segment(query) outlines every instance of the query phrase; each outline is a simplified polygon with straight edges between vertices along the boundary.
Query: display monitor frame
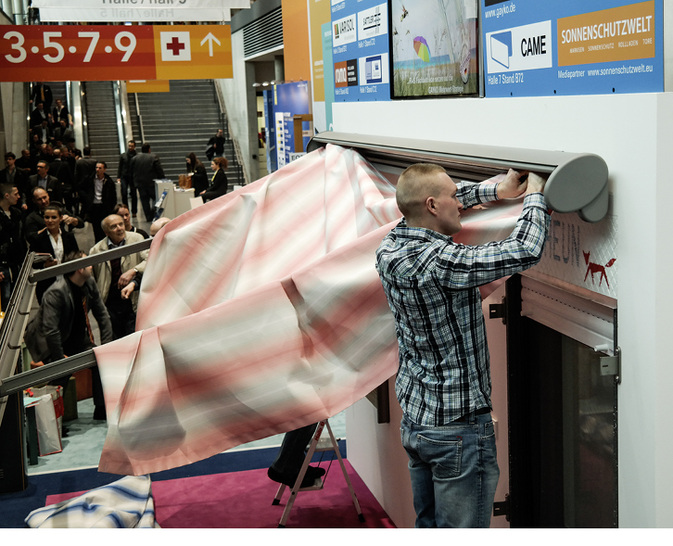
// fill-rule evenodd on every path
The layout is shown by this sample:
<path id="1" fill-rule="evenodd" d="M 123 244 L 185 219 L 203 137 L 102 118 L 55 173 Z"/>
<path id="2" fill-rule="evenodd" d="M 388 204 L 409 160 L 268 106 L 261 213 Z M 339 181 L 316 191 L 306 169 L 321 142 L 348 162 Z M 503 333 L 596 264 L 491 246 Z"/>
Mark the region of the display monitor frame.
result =
<path id="1" fill-rule="evenodd" d="M 403 99 L 478 96 L 480 92 L 481 78 L 481 61 L 479 41 L 479 0 L 388 0 L 389 48 L 391 83 L 391 99 Z"/>

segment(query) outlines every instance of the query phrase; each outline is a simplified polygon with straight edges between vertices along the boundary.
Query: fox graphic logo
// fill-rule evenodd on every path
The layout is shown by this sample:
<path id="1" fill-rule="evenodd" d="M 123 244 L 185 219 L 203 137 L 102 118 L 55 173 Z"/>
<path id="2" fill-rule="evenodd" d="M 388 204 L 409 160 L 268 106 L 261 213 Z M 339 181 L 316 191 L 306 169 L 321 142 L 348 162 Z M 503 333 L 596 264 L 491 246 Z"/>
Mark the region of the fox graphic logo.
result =
<path id="1" fill-rule="evenodd" d="M 605 265 L 601 265 L 590 261 L 590 252 L 583 252 L 585 261 L 587 268 L 584 280 L 585 283 L 590 273 L 591 275 L 592 283 L 594 283 L 594 276 L 596 273 L 600 273 L 599 280 L 599 287 L 602 283 L 602 281 L 604 278 L 608 287 L 610 286 L 608 280 L 606 272 L 606 268 L 610 267 L 616 262 L 616 258 L 609 260 Z"/>

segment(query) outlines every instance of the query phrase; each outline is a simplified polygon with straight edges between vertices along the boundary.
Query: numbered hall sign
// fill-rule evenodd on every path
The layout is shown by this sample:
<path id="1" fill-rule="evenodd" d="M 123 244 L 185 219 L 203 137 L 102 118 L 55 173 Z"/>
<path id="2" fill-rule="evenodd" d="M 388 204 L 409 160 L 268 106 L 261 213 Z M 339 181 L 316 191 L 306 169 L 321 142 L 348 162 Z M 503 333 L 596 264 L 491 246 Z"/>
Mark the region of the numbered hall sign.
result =
<path id="1" fill-rule="evenodd" d="M 0 25 L 0 81 L 88 81 L 223 78 L 232 77 L 230 26 L 224 25 L 158 26 L 50 26 Z"/>

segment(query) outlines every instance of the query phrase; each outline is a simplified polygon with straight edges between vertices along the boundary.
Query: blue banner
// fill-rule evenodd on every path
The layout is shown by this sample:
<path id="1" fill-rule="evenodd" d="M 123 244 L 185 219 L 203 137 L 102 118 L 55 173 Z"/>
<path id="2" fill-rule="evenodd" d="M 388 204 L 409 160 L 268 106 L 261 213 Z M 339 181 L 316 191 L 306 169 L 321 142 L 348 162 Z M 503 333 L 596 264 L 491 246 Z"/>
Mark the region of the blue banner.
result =
<path id="1" fill-rule="evenodd" d="M 481 0 L 481 11 L 485 92 L 486 97 L 568 95 L 626 93 L 662 92 L 664 88 L 663 37 L 663 0 L 653 0 L 635 3 L 622 0 L 566 0 L 562 2 L 541 2 L 537 0 Z"/>
<path id="2" fill-rule="evenodd" d="M 290 162 L 300 153 L 304 153 L 311 136 L 310 132 L 311 122 L 307 121 L 302 121 L 302 145 L 295 146 L 294 123 L 294 116 L 308 114 L 309 110 L 308 82 L 292 82 L 281 84 L 275 84 L 272 90 L 263 90 L 265 120 L 267 131 L 267 172 L 272 172 L 284 166 Z"/>
<path id="3" fill-rule="evenodd" d="M 390 100 L 388 13 L 388 4 L 379 0 L 331 0 L 332 42 L 334 85 L 334 100 L 340 102 Z"/>

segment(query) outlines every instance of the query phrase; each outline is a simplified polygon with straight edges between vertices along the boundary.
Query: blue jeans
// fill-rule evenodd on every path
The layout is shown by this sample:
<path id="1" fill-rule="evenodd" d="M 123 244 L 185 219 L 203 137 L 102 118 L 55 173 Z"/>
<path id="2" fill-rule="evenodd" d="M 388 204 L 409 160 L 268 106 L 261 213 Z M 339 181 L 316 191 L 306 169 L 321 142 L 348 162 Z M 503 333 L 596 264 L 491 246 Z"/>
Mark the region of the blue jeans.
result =
<path id="1" fill-rule="evenodd" d="M 497 460 L 494 428 L 490 414 L 471 416 L 462 421 L 438 427 L 419 426 L 403 417 L 401 424 L 402 443 L 408 455 L 416 520 L 415 527 L 489 527 L 494 497 L 499 475 Z"/>

